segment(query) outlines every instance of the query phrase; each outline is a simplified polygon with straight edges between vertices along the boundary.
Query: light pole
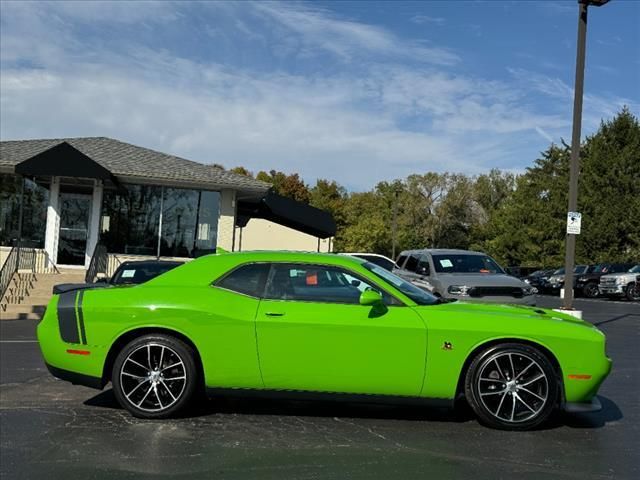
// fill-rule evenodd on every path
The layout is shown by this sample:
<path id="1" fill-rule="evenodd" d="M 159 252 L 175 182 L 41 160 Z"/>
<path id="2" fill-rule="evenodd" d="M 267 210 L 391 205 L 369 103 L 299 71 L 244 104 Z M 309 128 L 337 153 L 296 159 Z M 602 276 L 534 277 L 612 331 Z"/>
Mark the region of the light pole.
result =
<path id="1" fill-rule="evenodd" d="M 574 95 L 572 140 L 570 162 L 570 174 L 568 212 L 576 212 L 577 208 L 578 179 L 580 167 L 580 151 L 581 129 L 583 96 L 586 43 L 587 13 L 589 6 L 602 6 L 610 0 L 578 0 L 579 9 L 576 67 Z M 563 308 L 569 310 L 573 308 L 573 271 L 574 267 L 576 235 L 571 233 L 566 233 L 566 240 L 565 266 L 564 299 Z"/>

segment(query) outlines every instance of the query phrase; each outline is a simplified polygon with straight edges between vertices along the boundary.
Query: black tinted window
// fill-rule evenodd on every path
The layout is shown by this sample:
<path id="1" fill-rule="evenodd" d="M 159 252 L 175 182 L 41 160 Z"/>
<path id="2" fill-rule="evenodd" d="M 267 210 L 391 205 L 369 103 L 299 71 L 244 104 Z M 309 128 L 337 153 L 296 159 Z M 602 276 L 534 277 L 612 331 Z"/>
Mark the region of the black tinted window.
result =
<path id="1" fill-rule="evenodd" d="M 265 283 L 269 270 L 269 264 L 250 264 L 239 267 L 214 284 L 218 287 L 233 291 L 239 293 L 256 297 L 261 297 L 264 290 Z"/>
<path id="2" fill-rule="evenodd" d="M 419 259 L 419 255 L 413 254 L 415 255 L 410 255 L 407 260 L 407 262 L 404 268 L 409 271 L 415 272 L 418 264 Z"/>
<path id="3" fill-rule="evenodd" d="M 390 271 L 394 268 L 394 264 L 391 260 L 381 257 L 370 255 L 364 255 L 360 257 L 368 261 L 384 268 Z"/>
<path id="4" fill-rule="evenodd" d="M 401 268 L 403 267 L 404 263 L 406 260 L 406 255 L 400 255 L 396 261 L 396 264 Z"/>
<path id="5" fill-rule="evenodd" d="M 373 289 L 381 293 L 386 304 L 393 304 L 397 302 L 391 296 L 383 292 L 350 273 L 335 267 L 298 264 L 274 264 L 267 283 L 265 298 L 281 300 L 293 300 L 311 302 L 358 304 L 361 293 L 366 290 Z"/>
<path id="6" fill-rule="evenodd" d="M 111 279 L 111 283 L 116 285 L 127 284 L 140 284 L 152 279 L 182 264 L 180 263 L 159 263 L 157 264 L 125 264 L 118 268 Z"/>

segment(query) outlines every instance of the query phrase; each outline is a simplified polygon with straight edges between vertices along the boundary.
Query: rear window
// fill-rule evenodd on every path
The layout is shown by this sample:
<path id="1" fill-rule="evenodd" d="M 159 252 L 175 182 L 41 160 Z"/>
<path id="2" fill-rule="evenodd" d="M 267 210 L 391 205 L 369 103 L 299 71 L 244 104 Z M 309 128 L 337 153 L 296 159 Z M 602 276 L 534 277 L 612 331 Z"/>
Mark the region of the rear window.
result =
<path id="1" fill-rule="evenodd" d="M 265 282 L 270 268 L 269 264 L 248 264 L 240 267 L 229 273 L 221 279 L 215 282 L 215 286 L 229 290 L 238 293 L 255 297 L 260 297 L 263 295 Z"/>
<path id="2" fill-rule="evenodd" d="M 115 285 L 132 284 L 140 284 L 150 280 L 182 264 L 180 263 L 160 263 L 162 264 L 123 265 L 116 271 L 110 282 Z"/>

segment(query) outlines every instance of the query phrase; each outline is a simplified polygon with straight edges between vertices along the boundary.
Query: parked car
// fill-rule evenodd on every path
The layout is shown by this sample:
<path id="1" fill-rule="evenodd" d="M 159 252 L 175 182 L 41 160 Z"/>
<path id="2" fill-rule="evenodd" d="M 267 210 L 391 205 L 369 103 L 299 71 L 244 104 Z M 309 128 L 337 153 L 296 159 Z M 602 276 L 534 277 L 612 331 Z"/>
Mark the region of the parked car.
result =
<path id="1" fill-rule="evenodd" d="M 391 271 L 395 268 L 397 268 L 397 264 L 391 259 L 383 255 L 370 253 L 353 252 L 355 253 L 342 253 L 342 255 L 354 256 L 368 261 L 384 268 L 387 270 Z"/>
<path id="2" fill-rule="evenodd" d="M 542 292 L 553 294 L 559 294 L 560 289 L 564 288 L 565 272 L 565 268 L 563 267 L 554 271 L 552 275 L 548 279 L 542 286 Z M 592 267 L 588 265 L 576 265 L 573 270 L 574 274 L 574 288 L 576 283 L 578 276 L 588 273 Z"/>
<path id="3" fill-rule="evenodd" d="M 535 297 L 536 289 L 530 285 L 514 277 L 507 275 L 494 259 L 481 252 L 449 249 L 425 249 L 405 251 L 401 253 L 397 260 L 398 268 L 393 271 L 412 283 L 417 280 L 426 282 L 432 286 L 434 294 L 443 298 L 463 299 L 483 302 L 498 303 L 513 303 L 535 305 Z"/>
<path id="4" fill-rule="evenodd" d="M 544 288 L 550 277 L 556 269 L 549 269 L 545 270 L 540 270 L 536 271 L 525 277 L 521 279 L 526 283 L 537 289 L 539 292 L 543 292 Z"/>
<path id="5" fill-rule="evenodd" d="M 583 295 L 588 298 L 593 298 L 599 296 L 599 288 L 600 278 L 607 274 L 626 272 L 636 264 L 633 263 L 603 263 L 594 266 L 585 273 L 575 277 L 575 282 L 574 287 L 576 292 Z"/>
<path id="6" fill-rule="evenodd" d="M 267 395 L 325 397 L 380 401 L 389 400 L 452 406 L 457 398 L 464 397 L 484 425 L 509 430 L 527 430 L 544 423 L 558 406 L 568 411 L 592 411 L 600 409 L 596 391 L 611 370 L 611 360 L 605 356 L 605 335 L 591 324 L 560 312 L 546 309 L 443 301 L 371 262 L 340 255 L 282 252 L 242 252 L 201 257 L 144 283 L 126 288 L 105 288 L 67 292 L 53 297 L 36 332 L 46 366 L 55 377 L 101 390 L 111 380 L 115 399 L 135 417 L 158 419 L 181 414 L 200 391 L 210 394 Z M 463 253 L 442 254 L 455 265 Z M 495 268 L 485 256 L 478 259 L 487 267 Z M 479 260 L 462 258 L 465 263 Z"/>
<path id="7" fill-rule="evenodd" d="M 523 279 L 540 271 L 541 271 L 541 267 L 513 266 L 509 267 L 506 267 L 505 270 L 507 274 L 513 276 L 517 278 Z"/>
<path id="8" fill-rule="evenodd" d="M 625 297 L 631 301 L 636 301 L 640 300 L 640 263 L 625 272 L 604 275 L 600 278 L 599 289 L 600 295 L 610 298 Z"/>
<path id="9" fill-rule="evenodd" d="M 110 286 L 132 284 L 140 284 L 152 279 L 184 263 L 177 261 L 145 260 L 143 261 L 124 261 L 115 271 L 111 278 L 107 279 L 100 279 L 96 282 L 91 284 L 81 283 L 74 283 L 58 284 L 53 287 L 53 294 L 59 294 L 68 291 L 90 288 L 98 288 Z"/>

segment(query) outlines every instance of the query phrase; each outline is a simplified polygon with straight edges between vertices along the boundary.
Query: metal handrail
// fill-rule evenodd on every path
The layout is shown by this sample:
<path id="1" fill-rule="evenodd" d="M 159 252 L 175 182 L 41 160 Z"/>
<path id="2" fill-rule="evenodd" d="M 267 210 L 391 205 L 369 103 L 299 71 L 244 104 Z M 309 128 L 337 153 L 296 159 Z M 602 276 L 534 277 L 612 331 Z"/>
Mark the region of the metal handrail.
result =
<path id="1" fill-rule="evenodd" d="M 93 283 L 98 273 L 106 273 L 107 271 L 108 255 L 106 246 L 102 244 L 97 244 L 95 248 L 88 268 L 86 273 L 85 280 L 86 283 Z"/>
<path id="2" fill-rule="evenodd" d="M 12 278 L 19 268 L 20 258 L 20 246 L 18 245 L 12 247 L 6 260 L 0 270 L 0 302 L 1 302 L 10 284 Z"/>

